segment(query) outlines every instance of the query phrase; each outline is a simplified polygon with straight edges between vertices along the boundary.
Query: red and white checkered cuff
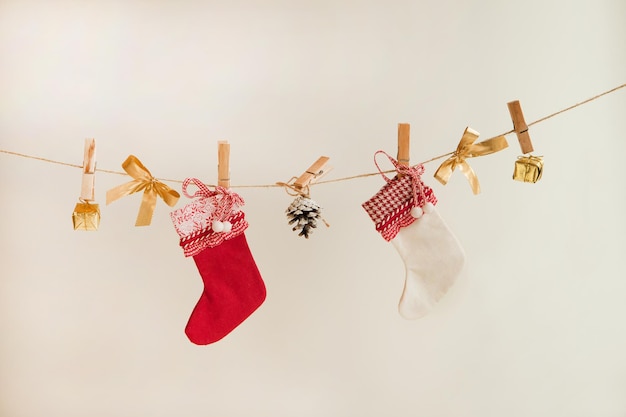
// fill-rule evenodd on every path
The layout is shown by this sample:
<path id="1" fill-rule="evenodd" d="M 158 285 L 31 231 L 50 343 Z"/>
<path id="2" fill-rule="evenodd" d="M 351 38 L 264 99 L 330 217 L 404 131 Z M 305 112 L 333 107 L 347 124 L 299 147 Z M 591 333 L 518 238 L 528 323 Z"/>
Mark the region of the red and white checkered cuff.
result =
<path id="1" fill-rule="evenodd" d="M 225 241 L 233 238 L 243 233 L 247 228 L 249 224 L 246 222 L 244 212 L 240 211 L 235 213 L 230 217 L 226 219 L 221 223 L 228 222 L 232 225 L 230 231 L 215 232 L 211 226 L 196 231 L 181 238 L 180 243 L 186 257 L 194 256 L 207 248 L 216 247 Z"/>
<path id="2" fill-rule="evenodd" d="M 396 177 L 391 180 L 384 186 L 371 198 L 362 205 L 374 223 L 376 229 L 386 241 L 390 241 L 397 235 L 401 228 L 410 225 L 416 220 L 410 213 L 412 208 L 416 206 L 422 207 L 428 202 L 434 205 L 438 202 L 431 188 L 425 185 L 420 181 L 420 185 L 423 191 L 423 198 L 420 192 L 417 196 L 418 201 L 416 205 L 413 193 L 412 177 L 404 176 L 400 178 Z"/>
<path id="3" fill-rule="evenodd" d="M 396 236 L 402 228 L 408 226 L 418 219 L 411 215 L 411 210 L 414 206 L 413 201 L 410 200 L 392 212 L 386 217 L 376 224 L 376 230 L 381 233 L 382 237 L 387 241 L 389 241 L 396 237 Z M 435 205 L 437 201 L 432 191 L 430 194 L 426 193 L 426 201 Z"/>

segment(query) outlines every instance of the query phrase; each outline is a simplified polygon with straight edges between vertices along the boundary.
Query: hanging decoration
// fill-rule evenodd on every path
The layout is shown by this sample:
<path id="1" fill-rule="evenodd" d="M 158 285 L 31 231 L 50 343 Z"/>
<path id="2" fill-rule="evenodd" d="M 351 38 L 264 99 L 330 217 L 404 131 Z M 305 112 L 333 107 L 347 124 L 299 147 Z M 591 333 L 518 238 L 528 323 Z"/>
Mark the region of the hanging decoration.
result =
<path id="1" fill-rule="evenodd" d="M 169 187 L 152 176 L 150 172 L 140 161 L 136 156 L 130 154 L 121 166 L 134 180 L 116 187 L 107 191 L 106 196 L 106 203 L 107 205 L 123 197 L 142 190 L 144 191 L 135 226 L 146 226 L 150 225 L 156 205 L 157 196 L 161 197 L 168 206 L 175 206 L 180 197 L 179 193 Z"/>
<path id="2" fill-rule="evenodd" d="M 456 149 L 450 158 L 443 162 L 434 174 L 435 178 L 444 185 L 446 185 L 453 171 L 458 167 L 461 172 L 465 175 L 475 195 L 480 193 L 480 185 L 477 177 L 470 165 L 466 162 L 466 158 L 482 156 L 497 152 L 509 146 L 504 135 L 499 136 L 474 144 L 479 135 L 479 133 L 467 126 Z"/>
<path id="3" fill-rule="evenodd" d="M 331 168 L 326 166 L 329 158 L 325 156 L 322 156 L 312 165 L 298 178 L 293 177 L 288 183 L 276 183 L 285 187 L 289 194 L 297 196 L 285 212 L 288 220 L 288 224 L 292 227 L 292 231 L 298 231 L 298 236 L 302 236 L 308 239 L 320 220 L 328 227 L 328 223 L 321 217 L 321 207 L 315 201 L 310 198 L 309 191 L 309 185 L 328 173 Z M 288 191 L 292 190 L 295 194 Z"/>
<path id="4" fill-rule="evenodd" d="M 226 142 L 219 142 L 218 147 L 218 180 L 224 180 L 212 190 L 196 178 L 188 178 L 183 182 L 182 191 L 186 197 L 198 199 L 170 213 L 174 227 L 180 238 L 180 244 L 186 257 L 192 256 L 203 281 L 204 287 L 201 295 L 192 312 L 185 328 L 185 333 L 192 344 L 205 345 L 219 341 L 235 329 L 263 303 L 266 297 L 266 289 L 262 278 L 250 250 L 244 233 L 248 226 L 244 213 L 241 209 L 244 204 L 243 198 L 229 189 L 226 180 L 229 176 L 228 164 L 230 149 Z M 193 183 L 199 190 L 191 196 L 188 192 L 188 188 Z"/>
<path id="5" fill-rule="evenodd" d="M 405 283 L 398 305 L 398 310 L 401 316 L 407 319 L 416 319 L 426 315 L 455 282 L 463 267 L 465 256 L 460 244 L 439 215 L 435 207 L 437 200 L 431 188 L 425 185 L 421 179 L 425 170 L 422 164 L 411 167 L 408 163 L 408 139 L 409 129 L 401 124 L 398 130 L 398 161 L 380 149 L 374 154 L 374 161 L 376 166 L 386 183 L 374 196 L 361 205 L 374 223 L 376 229 L 386 241 L 390 241 L 399 254 L 405 266 Z M 398 174 L 390 180 L 379 167 L 376 157 L 381 154 L 387 156 Z M 407 160 L 405 164 L 400 163 L 400 156 Z"/>
<path id="6" fill-rule="evenodd" d="M 101 216 L 98 204 L 93 204 L 88 201 L 80 200 L 75 206 L 72 216 L 74 230 L 91 231 L 96 231 L 99 226 Z"/>
<path id="7" fill-rule="evenodd" d="M 79 202 L 75 206 L 72 216 L 74 230 L 91 231 L 97 231 L 100 221 L 100 214 L 99 205 L 91 202 L 95 200 L 95 174 L 96 162 L 95 139 L 85 139 L 84 148 L 83 175 L 82 174 L 81 194 L 79 198 Z"/>
<path id="8" fill-rule="evenodd" d="M 541 178 L 543 169 L 543 156 L 534 156 L 530 153 L 534 151 L 528 130 L 528 125 L 526 124 L 520 104 L 518 100 L 507 103 L 507 104 L 513 123 L 515 132 L 517 136 L 522 152 L 527 155 L 519 156 L 515 163 L 514 167 L 513 180 L 531 183 L 535 183 Z"/>
<path id="9" fill-rule="evenodd" d="M 519 156 L 515 163 L 513 175 L 513 180 L 531 183 L 536 183 L 541 178 L 543 170 L 543 158 L 540 156 L 535 156 L 530 155 L 526 156 Z"/>
<path id="10" fill-rule="evenodd" d="M 288 224 L 292 226 L 292 231 L 299 232 L 297 236 L 302 236 L 308 239 L 310 235 L 317 226 L 317 222 L 322 219 L 321 214 L 321 207 L 313 200 L 307 196 L 299 195 L 294 200 L 286 210 L 286 215 L 288 220 Z"/>

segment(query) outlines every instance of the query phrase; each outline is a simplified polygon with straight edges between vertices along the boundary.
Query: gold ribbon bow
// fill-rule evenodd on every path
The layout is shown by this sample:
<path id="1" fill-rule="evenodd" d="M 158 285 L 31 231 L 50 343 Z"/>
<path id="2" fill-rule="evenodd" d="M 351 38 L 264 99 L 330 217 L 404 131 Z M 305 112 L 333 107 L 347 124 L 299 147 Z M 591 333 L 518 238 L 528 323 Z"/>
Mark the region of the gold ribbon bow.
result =
<path id="1" fill-rule="evenodd" d="M 168 206 L 174 206 L 180 197 L 179 193 L 153 177 L 150 172 L 140 161 L 137 157 L 130 155 L 122 164 L 123 168 L 134 180 L 116 187 L 107 191 L 106 196 L 106 205 L 120 198 L 142 190 L 144 191 L 135 226 L 145 226 L 150 225 L 155 207 L 156 207 L 157 195 L 161 197 Z"/>
<path id="2" fill-rule="evenodd" d="M 453 171 L 458 167 L 468 180 L 474 194 L 480 193 L 480 185 L 476 175 L 470 166 L 465 160 L 465 158 L 482 156 L 497 152 L 509 146 L 504 136 L 499 136 L 474 144 L 480 134 L 467 126 L 457 147 L 452 156 L 441 164 L 433 176 L 444 185 L 446 185 Z"/>

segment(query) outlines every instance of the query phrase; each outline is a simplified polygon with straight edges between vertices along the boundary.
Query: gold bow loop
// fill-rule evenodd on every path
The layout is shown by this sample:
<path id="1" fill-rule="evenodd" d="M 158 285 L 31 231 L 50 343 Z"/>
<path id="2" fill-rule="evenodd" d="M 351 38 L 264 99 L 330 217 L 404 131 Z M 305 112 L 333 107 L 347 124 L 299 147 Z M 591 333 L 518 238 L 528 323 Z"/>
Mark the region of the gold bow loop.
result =
<path id="1" fill-rule="evenodd" d="M 167 205 L 171 207 L 175 205 L 180 197 L 179 193 L 169 187 L 152 176 L 150 172 L 141 162 L 137 157 L 131 155 L 123 162 L 122 167 L 134 180 L 116 187 L 107 191 L 106 196 L 106 205 L 120 198 L 143 190 L 143 196 L 136 221 L 135 226 L 145 226 L 150 225 L 156 205 L 157 195 L 162 198 Z"/>
<path id="2" fill-rule="evenodd" d="M 467 179 L 474 194 L 480 193 L 480 185 L 477 176 L 471 167 L 465 160 L 466 158 L 482 156 L 497 152 L 509 146 L 504 136 L 499 136 L 477 143 L 473 143 L 479 138 L 479 133 L 468 127 L 467 126 L 457 147 L 452 156 L 442 163 L 434 174 L 435 178 L 444 185 L 446 185 L 452 173 L 458 167 Z"/>

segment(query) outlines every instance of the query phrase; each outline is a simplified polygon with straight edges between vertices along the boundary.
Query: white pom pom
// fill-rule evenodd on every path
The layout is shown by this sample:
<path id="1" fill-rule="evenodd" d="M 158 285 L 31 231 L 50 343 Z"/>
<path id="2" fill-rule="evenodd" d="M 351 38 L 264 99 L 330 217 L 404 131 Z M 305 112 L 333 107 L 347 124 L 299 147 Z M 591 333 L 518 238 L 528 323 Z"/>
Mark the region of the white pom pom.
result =
<path id="1" fill-rule="evenodd" d="M 223 224 L 223 232 L 226 233 L 230 233 L 232 230 L 232 223 L 228 221 L 224 221 Z"/>
<path id="2" fill-rule="evenodd" d="M 212 230 L 217 233 L 220 233 L 224 231 L 224 225 L 221 221 L 217 220 L 214 220 L 212 223 Z"/>
<path id="3" fill-rule="evenodd" d="M 434 209 L 434 205 L 432 203 L 428 202 L 424 205 L 423 209 L 425 213 L 431 213 Z"/>
<path id="4" fill-rule="evenodd" d="M 414 206 L 410 211 L 410 213 L 412 217 L 417 219 L 420 218 L 423 214 L 424 213 L 421 207 L 417 206 Z"/>

